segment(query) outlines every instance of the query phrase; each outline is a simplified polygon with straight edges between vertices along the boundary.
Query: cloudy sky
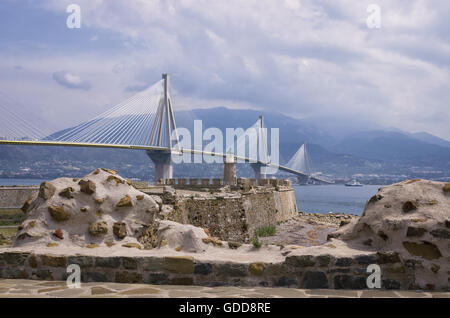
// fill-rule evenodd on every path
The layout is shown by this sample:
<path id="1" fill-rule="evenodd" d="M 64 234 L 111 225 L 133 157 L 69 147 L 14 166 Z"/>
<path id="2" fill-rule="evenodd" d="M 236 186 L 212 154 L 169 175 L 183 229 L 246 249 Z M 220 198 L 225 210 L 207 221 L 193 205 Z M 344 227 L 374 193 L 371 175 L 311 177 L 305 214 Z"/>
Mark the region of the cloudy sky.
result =
<path id="1" fill-rule="evenodd" d="M 369 120 L 388 127 L 396 127 L 410 132 L 425 131 L 450 139 L 450 21 L 450 1 L 443 0 L 217 0 L 0 0 L 0 91 L 23 107 L 32 119 L 40 115 L 54 128 L 63 128 L 93 117 L 159 80 L 164 72 L 171 73 L 176 109 L 220 106 L 261 109 L 281 112 L 295 117 L 326 116 L 350 122 Z M 68 5 L 74 3 L 81 7 L 81 29 L 69 29 L 66 24 Z M 381 9 L 381 28 L 368 28 L 366 21 L 369 15 L 367 9 L 370 4 L 377 4 Z"/>

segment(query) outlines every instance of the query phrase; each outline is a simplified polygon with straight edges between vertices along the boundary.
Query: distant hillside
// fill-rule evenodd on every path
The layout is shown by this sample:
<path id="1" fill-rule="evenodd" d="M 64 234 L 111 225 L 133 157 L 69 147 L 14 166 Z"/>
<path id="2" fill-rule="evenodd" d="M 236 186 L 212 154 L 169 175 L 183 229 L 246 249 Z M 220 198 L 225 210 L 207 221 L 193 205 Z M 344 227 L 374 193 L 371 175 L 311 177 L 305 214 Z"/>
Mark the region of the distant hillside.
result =
<path id="1" fill-rule="evenodd" d="M 440 170 L 450 175 L 450 147 L 444 146 L 450 142 L 426 133 L 410 134 L 397 131 L 379 129 L 362 131 L 360 126 L 336 124 L 327 126 L 330 120 L 312 119 L 295 119 L 281 114 L 246 110 L 233 110 L 220 107 L 209 109 L 198 109 L 188 112 L 179 112 L 175 114 L 178 127 L 184 127 L 193 130 L 193 119 L 202 119 L 203 129 L 214 127 L 221 129 L 225 133 L 226 128 L 247 128 L 255 123 L 259 115 L 263 115 L 266 127 L 280 128 L 280 163 L 285 164 L 305 141 L 311 160 L 312 170 L 332 174 L 336 176 L 346 176 L 358 173 L 369 174 L 401 174 L 410 175 L 414 169 Z M 38 147 L 0 146 L 0 175 L 28 167 L 42 171 L 41 174 L 70 175 L 77 171 L 81 174 L 93 167 L 104 166 L 124 171 L 125 176 L 141 178 L 150 178 L 152 163 L 143 151 L 61 147 Z M 220 176 L 221 172 L 220 166 L 210 166 L 206 169 L 200 165 L 187 165 L 174 167 L 176 174 L 185 176 L 206 174 Z M 245 175 L 252 174 L 248 168 L 240 167 L 239 171 Z M 63 130 L 53 135 L 61 135 Z"/>
<path id="2" fill-rule="evenodd" d="M 421 166 L 431 166 L 443 168 L 450 167 L 450 148 L 440 146 L 417 139 L 402 133 L 392 132 L 375 131 L 367 133 L 356 133 L 350 136 L 331 148 L 336 153 L 348 154 L 365 158 L 390 162 Z"/>
<path id="3" fill-rule="evenodd" d="M 448 141 L 425 132 L 418 132 L 420 133 L 415 133 L 411 134 L 413 137 L 422 141 L 440 146 L 445 147 L 450 147 L 450 141 Z"/>

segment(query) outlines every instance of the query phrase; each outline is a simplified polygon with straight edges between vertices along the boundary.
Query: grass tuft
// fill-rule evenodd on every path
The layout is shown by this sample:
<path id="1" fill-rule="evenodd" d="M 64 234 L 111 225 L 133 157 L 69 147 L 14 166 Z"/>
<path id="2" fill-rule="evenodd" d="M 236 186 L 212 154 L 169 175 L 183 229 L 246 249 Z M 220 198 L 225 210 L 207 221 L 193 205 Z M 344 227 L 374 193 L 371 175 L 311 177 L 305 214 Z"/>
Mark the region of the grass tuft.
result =
<path id="1" fill-rule="evenodd" d="M 253 246 L 256 248 L 260 248 L 262 245 L 257 236 L 255 236 L 254 238 L 253 236 L 251 243 L 252 241 Z"/>
<path id="2" fill-rule="evenodd" d="M 263 237 L 274 236 L 276 233 L 276 226 L 274 225 L 270 225 L 268 226 L 263 226 L 259 228 L 255 231 L 255 235 L 259 237 Z"/>

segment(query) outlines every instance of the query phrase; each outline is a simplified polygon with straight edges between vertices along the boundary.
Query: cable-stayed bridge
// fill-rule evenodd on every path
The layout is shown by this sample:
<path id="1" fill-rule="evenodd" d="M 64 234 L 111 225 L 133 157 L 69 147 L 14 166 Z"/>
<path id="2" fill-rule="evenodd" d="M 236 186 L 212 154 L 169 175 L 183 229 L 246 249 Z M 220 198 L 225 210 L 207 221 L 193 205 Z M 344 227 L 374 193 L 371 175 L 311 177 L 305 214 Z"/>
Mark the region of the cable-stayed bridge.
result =
<path id="1" fill-rule="evenodd" d="M 285 166 L 279 164 L 277 158 L 271 158 L 268 153 L 267 133 L 262 116 L 238 138 L 237 142 L 223 152 L 207 151 L 201 148 L 183 147 L 178 135 L 170 90 L 169 75 L 163 74 L 162 79 L 147 89 L 122 102 L 91 120 L 74 127 L 55 134 L 49 134 L 42 131 L 41 127 L 28 122 L 0 103 L 0 110 L 2 114 L 0 121 L 0 144 L 9 145 L 22 145 L 61 146 L 107 148 L 144 150 L 155 165 L 155 180 L 173 178 L 173 156 L 179 156 L 184 154 L 222 157 L 227 162 L 246 162 L 250 163 L 255 172 L 255 177 L 259 179 L 266 178 L 266 172 L 272 168 L 294 174 L 301 179 L 315 180 L 321 182 L 329 182 L 312 175 L 309 170 L 309 162 L 307 170 L 303 169 L 305 159 L 297 152 Z M 249 141 L 248 136 L 253 133 L 256 139 Z M 234 150 L 239 149 L 247 149 L 244 153 Z"/>

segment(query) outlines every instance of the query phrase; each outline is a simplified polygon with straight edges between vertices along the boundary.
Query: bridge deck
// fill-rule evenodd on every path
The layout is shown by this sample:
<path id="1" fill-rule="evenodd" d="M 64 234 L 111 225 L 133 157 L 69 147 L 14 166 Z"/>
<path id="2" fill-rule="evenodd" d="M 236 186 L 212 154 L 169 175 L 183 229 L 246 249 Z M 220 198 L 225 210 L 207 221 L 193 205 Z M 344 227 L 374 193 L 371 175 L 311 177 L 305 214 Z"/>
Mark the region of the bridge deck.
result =
<path id="1" fill-rule="evenodd" d="M 180 155 L 184 153 L 198 154 L 210 156 L 216 156 L 225 158 L 229 154 L 209 152 L 193 149 L 188 149 L 184 148 L 180 150 L 171 149 L 164 147 L 137 145 L 112 144 L 92 143 L 58 142 L 60 141 L 44 141 L 4 140 L 0 140 L 0 145 L 15 145 L 38 146 L 56 146 L 79 147 L 102 148 L 120 149 L 139 150 L 166 151 L 170 151 L 171 153 Z M 307 175 L 299 171 L 294 170 L 284 166 L 272 163 L 263 162 L 249 158 L 235 155 L 232 156 L 237 160 L 253 163 L 259 163 L 268 167 L 278 168 L 280 170 L 299 176 L 307 176 Z M 331 182 L 315 177 L 310 177 L 311 179 L 322 182 L 331 183 Z"/>

